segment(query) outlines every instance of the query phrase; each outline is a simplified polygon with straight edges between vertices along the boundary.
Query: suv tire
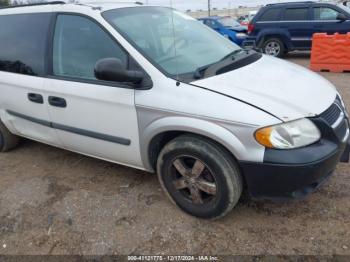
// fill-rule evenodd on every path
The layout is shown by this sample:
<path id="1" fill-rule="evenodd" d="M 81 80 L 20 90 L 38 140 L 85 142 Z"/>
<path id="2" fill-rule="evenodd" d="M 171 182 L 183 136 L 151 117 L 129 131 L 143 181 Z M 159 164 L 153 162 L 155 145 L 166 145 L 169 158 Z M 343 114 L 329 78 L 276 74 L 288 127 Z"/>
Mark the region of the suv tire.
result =
<path id="1" fill-rule="evenodd" d="M 201 218 L 210 219 L 216 219 L 225 216 L 238 202 L 242 193 L 243 185 L 241 175 L 238 167 L 232 156 L 222 147 L 208 139 L 193 135 L 183 135 L 169 142 L 160 152 L 157 162 L 157 173 L 161 186 L 173 203 L 188 214 Z"/>
<path id="2" fill-rule="evenodd" d="M 12 134 L 0 120 L 0 152 L 6 152 L 12 149 L 18 145 L 19 141 L 19 137 L 15 135 Z"/>
<path id="3" fill-rule="evenodd" d="M 282 57 L 286 54 L 287 51 L 281 39 L 277 38 L 269 38 L 263 42 L 262 47 L 263 53 L 267 54 L 272 56 L 281 58 Z"/>

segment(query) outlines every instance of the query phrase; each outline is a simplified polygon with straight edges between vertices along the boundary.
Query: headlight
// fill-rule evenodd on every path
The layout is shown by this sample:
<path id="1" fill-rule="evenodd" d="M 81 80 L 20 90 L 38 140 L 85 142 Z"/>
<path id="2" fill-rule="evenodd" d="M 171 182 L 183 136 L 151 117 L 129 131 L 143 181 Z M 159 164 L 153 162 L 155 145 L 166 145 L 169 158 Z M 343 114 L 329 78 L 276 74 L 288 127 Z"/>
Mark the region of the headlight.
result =
<path id="1" fill-rule="evenodd" d="M 319 129 L 308 119 L 304 118 L 298 120 L 280 124 L 273 126 L 262 128 L 255 132 L 255 139 L 262 145 L 269 148 L 282 149 L 290 149 L 297 148 L 309 145 L 316 142 L 320 139 L 321 135 Z"/>
<path id="2" fill-rule="evenodd" d="M 236 36 L 238 38 L 246 38 L 247 35 L 244 33 L 237 33 Z"/>

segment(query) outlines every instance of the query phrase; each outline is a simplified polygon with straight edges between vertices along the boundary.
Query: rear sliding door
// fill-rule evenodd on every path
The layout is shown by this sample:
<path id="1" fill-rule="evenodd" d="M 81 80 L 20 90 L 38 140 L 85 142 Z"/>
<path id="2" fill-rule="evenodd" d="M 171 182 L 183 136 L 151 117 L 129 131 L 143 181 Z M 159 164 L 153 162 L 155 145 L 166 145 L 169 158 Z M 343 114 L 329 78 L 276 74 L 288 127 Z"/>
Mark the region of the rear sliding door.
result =
<path id="1" fill-rule="evenodd" d="M 57 134 L 50 126 L 50 119 L 47 107 L 47 100 L 48 94 L 44 87 L 44 83 L 46 74 L 46 65 L 45 60 L 47 52 L 47 42 L 49 29 L 52 15 L 49 13 L 35 13 L 31 14 L 0 15 L 0 88 L 1 92 L 0 99 L 0 116 L 2 121 L 12 132 L 28 138 L 55 145 L 57 145 Z"/>

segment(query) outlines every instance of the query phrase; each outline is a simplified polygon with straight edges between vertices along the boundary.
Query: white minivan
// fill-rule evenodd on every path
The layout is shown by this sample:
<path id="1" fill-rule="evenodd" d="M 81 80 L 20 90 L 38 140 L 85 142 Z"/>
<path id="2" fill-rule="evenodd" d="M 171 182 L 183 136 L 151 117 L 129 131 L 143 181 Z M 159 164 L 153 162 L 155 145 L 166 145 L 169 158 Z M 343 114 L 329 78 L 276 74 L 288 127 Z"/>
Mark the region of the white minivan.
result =
<path id="1" fill-rule="evenodd" d="M 244 189 L 252 198 L 275 199 L 299 198 L 314 190 L 329 177 L 339 161 L 349 161 L 349 129 L 348 116 L 341 98 L 332 84 L 320 76 L 299 66 L 249 50 L 244 50 L 194 19 L 170 8 L 132 4 L 65 4 L 60 2 L 0 9 L 0 150 L 4 152 L 17 145 L 20 136 L 76 152 L 158 174 L 160 182 L 169 198 L 186 213 L 202 218 L 218 218 L 228 213 L 238 202 Z"/>

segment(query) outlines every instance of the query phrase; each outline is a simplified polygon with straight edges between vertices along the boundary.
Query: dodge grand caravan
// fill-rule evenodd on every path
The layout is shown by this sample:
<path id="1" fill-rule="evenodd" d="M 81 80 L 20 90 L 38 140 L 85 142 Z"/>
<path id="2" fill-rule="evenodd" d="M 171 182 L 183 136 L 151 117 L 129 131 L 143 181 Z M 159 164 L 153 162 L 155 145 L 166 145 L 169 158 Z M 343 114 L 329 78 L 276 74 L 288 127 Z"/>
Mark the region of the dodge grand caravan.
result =
<path id="1" fill-rule="evenodd" d="M 49 4 L 0 9 L 0 119 L 0 148 L 3 153 L 16 146 L 20 136 L 90 156 L 156 173 L 165 192 L 174 203 L 187 213 L 202 218 L 216 218 L 224 216 L 235 206 L 244 189 L 254 198 L 282 199 L 299 198 L 314 190 L 329 177 L 339 161 L 349 161 L 349 127 L 348 116 L 341 98 L 332 84 L 320 76 L 298 66 L 254 51 L 243 50 L 198 21 L 170 8 L 122 4 L 75 5 L 56 2 Z"/>

